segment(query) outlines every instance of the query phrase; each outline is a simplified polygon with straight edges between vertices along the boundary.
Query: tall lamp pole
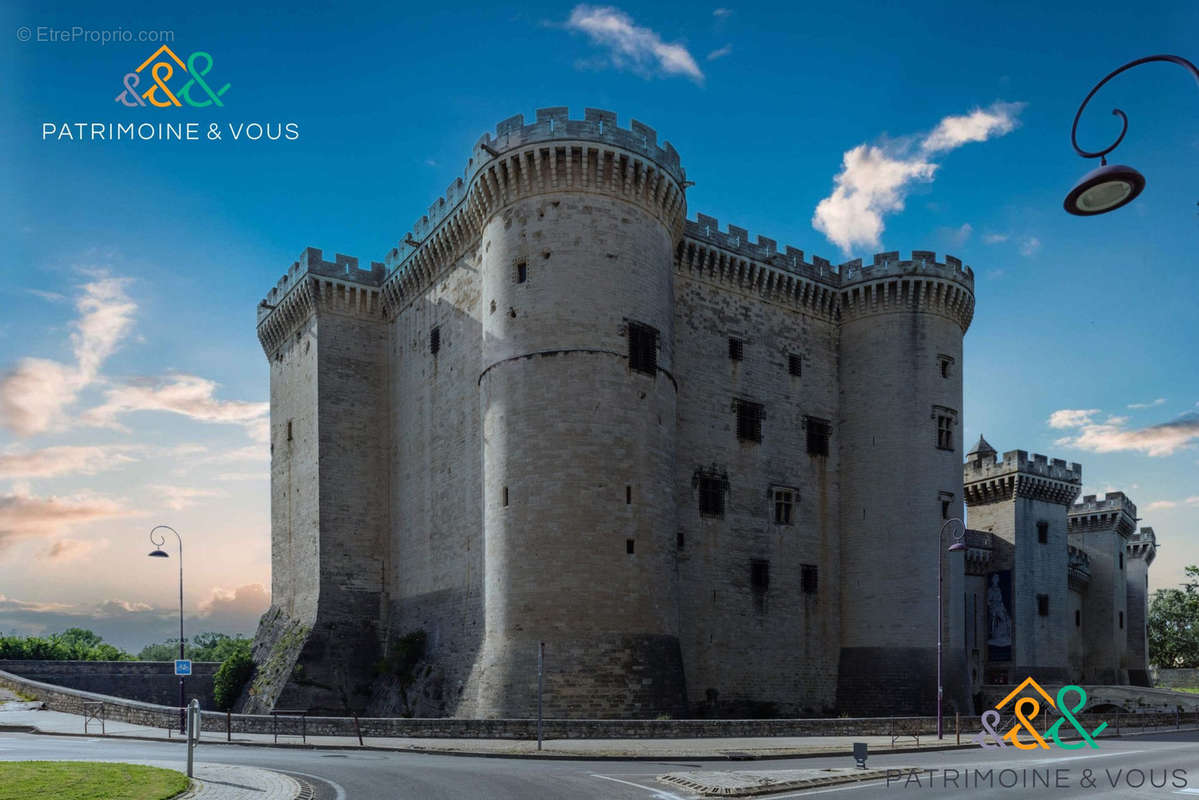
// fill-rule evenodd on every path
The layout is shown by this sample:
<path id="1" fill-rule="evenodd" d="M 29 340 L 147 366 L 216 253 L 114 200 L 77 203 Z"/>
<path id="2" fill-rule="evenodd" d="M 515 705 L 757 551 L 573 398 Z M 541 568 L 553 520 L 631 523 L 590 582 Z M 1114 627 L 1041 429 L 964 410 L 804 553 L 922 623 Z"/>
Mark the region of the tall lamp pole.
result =
<path id="1" fill-rule="evenodd" d="M 1176 64 L 1188 70 L 1199 83 L 1199 69 L 1189 60 L 1176 55 L 1158 54 L 1134 60 L 1112 71 L 1089 92 L 1076 113 L 1071 132 L 1072 144 L 1079 156 L 1086 158 L 1100 158 L 1101 166 L 1083 176 L 1068 195 L 1063 204 L 1066 211 L 1074 215 L 1088 216 L 1106 213 L 1129 203 L 1141 193 L 1146 183 L 1144 176 L 1128 165 L 1107 165 L 1106 156 L 1121 143 L 1128 129 L 1127 115 L 1120 109 L 1115 107 L 1111 113 L 1121 119 L 1122 129 L 1114 143 L 1105 149 L 1091 152 L 1079 147 L 1077 137 L 1078 122 L 1084 108 L 1098 90 L 1118 74 L 1142 64 L 1152 62 L 1166 62 Z"/>
<path id="2" fill-rule="evenodd" d="M 185 656 L 183 630 L 183 568 L 182 543 L 179 533 L 169 526 L 163 525 L 157 525 L 150 532 L 150 538 L 156 549 L 147 555 L 151 557 L 169 558 L 168 553 L 161 549 L 165 543 L 165 536 L 155 534 L 160 529 L 169 530 L 176 536 L 179 548 L 179 659 L 183 660 Z M 179 675 L 180 733 L 185 732 L 186 726 L 185 678 Z"/>
<path id="3" fill-rule="evenodd" d="M 963 541 L 965 534 L 965 522 L 959 518 L 952 518 L 945 521 L 939 530 L 937 543 L 938 559 L 938 579 L 937 602 L 938 615 L 937 622 L 937 739 L 943 739 L 943 682 L 942 678 L 943 670 L 943 635 L 944 613 L 942 601 L 943 589 L 943 576 L 944 554 L 946 550 L 943 546 L 945 530 L 955 522 L 960 526 L 960 532 L 955 534 L 953 543 L 948 547 L 948 552 L 955 552 L 967 550 Z"/>

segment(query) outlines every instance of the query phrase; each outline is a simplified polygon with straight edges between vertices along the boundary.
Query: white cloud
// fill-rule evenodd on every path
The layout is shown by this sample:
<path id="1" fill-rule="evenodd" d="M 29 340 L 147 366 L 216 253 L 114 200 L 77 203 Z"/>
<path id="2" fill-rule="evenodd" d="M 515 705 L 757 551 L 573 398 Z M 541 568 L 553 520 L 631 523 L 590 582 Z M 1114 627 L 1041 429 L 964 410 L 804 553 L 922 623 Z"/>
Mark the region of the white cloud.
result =
<path id="1" fill-rule="evenodd" d="M 722 47 L 708 53 L 706 60 L 710 61 L 714 61 L 729 55 L 732 51 L 732 44 L 727 44 Z"/>
<path id="2" fill-rule="evenodd" d="M 105 519 L 133 516 L 137 513 L 115 500 L 90 493 L 81 493 L 73 496 L 55 497 L 38 497 L 21 490 L 0 497 L 0 548 L 17 539 L 53 535 L 74 526 Z"/>
<path id="3" fill-rule="evenodd" d="M 227 496 L 223 490 L 204 489 L 181 486 L 154 484 L 149 487 L 158 493 L 163 499 L 164 505 L 174 510 L 180 510 L 194 505 L 202 499 Z"/>
<path id="4" fill-rule="evenodd" d="M 1034 256 L 1041 249 L 1041 243 L 1038 237 L 1032 236 L 1027 236 L 1021 240 L 1018 248 L 1021 255 L 1028 257 Z"/>
<path id="5" fill-rule="evenodd" d="M 1156 407 L 1164 404 L 1168 401 L 1163 397 L 1159 397 L 1152 401 L 1143 403 L 1134 403 L 1128 404 L 1127 408 L 1132 409 L 1144 409 Z"/>
<path id="6" fill-rule="evenodd" d="M 136 306 L 125 294 L 124 288 L 128 280 L 95 273 L 94 279 L 81 287 L 82 293 L 75 305 L 80 316 L 72 323 L 71 341 L 75 363 L 69 364 L 43 358 L 27 358 L 22 360 L 0 380 L 0 416 L 5 427 L 22 437 L 66 426 L 64 411 L 75 403 L 79 393 L 97 378 L 100 366 L 116 349 L 132 328 Z"/>
<path id="7" fill-rule="evenodd" d="M 1172 421 L 1137 429 L 1126 428 L 1127 417 L 1110 417 L 1102 423 L 1094 422 L 1092 415 L 1099 412 L 1093 410 L 1084 412 L 1066 410 L 1055 412 L 1050 418 L 1050 426 L 1057 428 L 1076 428 L 1075 434 L 1056 440 L 1055 445 L 1070 446 L 1096 453 L 1131 451 L 1143 453 L 1152 457 L 1169 456 L 1199 439 L 1199 413 L 1189 412 Z M 1062 416 L 1070 414 L 1083 415 L 1074 417 Z"/>
<path id="8" fill-rule="evenodd" d="M 1023 104 L 998 102 L 986 109 L 977 109 L 968 115 L 944 117 L 929 135 L 884 146 L 861 144 L 843 154 L 842 171 L 835 176 L 833 193 L 819 202 L 811 224 L 847 254 L 855 246 L 880 247 L 884 215 L 904 210 L 904 197 L 913 183 L 933 181 L 938 165 L 930 158 L 969 143 L 1003 135 L 1014 129 Z"/>
<path id="9" fill-rule="evenodd" d="M 134 455 L 140 448 L 134 445 L 74 446 L 52 446 L 36 450 L 11 449 L 0 454 L 0 478 L 42 478 L 73 474 L 89 475 L 137 460 Z"/>
<path id="10" fill-rule="evenodd" d="M 1100 409 L 1063 409 L 1052 412 L 1047 423 L 1052 427 L 1058 429 L 1079 427 L 1090 424 L 1094 415 L 1100 413 Z"/>
<path id="11" fill-rule="evenodd" d="M 985 244 L 992 245 L 1005 242 L 1011 237 L 1007 234 L 993 233 L 988 233 L 983 235 L 982 239 Z"/>
<path id="12" fill-rule="evenodd" d="M 46 559 L 63 562 L 80 560 L 89 557 L 98 552 L 108 549 L 110 543 L 109 539 L 87 540 L 65 538 L 53 542 L 44 555 Z"/>
<path id="13" fill-rule="evenodd" d="M 713 10 L 713 16 L 720 18 L 724 18 L 729 16 L 733 14 L 732 10 L 728 8 L 720 7 Z"/>
<path id="14" fill-rule="evenodd" d="M 1174 508 L 1178 505 L 1177 502 L 1166 500 L 1160 500 L 1149 503 L 1145 508 L 1144 511 L 1154 511 Z"/>
<path id="15" fill-rule="evenodd" d="M 629 15 L 617 8 L 610 6 L 597 7 L 581 4 L 574 7 L 566 24 L 567 28 L 584 33 L 596 44 L 607 48 L 611 64 L 618 69 L 627 69 L 647 77 L 659 74 L 668 76 L 682 75 L 702 84 L 704 77 L 695 60 L 683 45 L 663 42 L 659 34 L 648 28 L 637 26 Z"/>
<path id="16" fill-rule="evenodd" d="M 969 240 L 973 232 L 973 226 L 969 223 L 963 223 L 960 227 L 951 229 L 947 232 L 949 240 L 956 246 L 962 246 Z"/>
<path id="17" fill-rule="evenodd" d="M 155 378 L 146 378 L 106 391 L 104 404 L 88 411 L 82 416 L 85 423 L 107 427 L 120 427 L 117 420 L 121 415 L 142 411 L 159 411 L 175 413 L 203 422 L 244 424 L 251 434 L 257 437 L 269 411 L 268 403 L 217 400 L 214 396 L 217 384 L 213 381 L 194 375 L 179 374 Z"/>

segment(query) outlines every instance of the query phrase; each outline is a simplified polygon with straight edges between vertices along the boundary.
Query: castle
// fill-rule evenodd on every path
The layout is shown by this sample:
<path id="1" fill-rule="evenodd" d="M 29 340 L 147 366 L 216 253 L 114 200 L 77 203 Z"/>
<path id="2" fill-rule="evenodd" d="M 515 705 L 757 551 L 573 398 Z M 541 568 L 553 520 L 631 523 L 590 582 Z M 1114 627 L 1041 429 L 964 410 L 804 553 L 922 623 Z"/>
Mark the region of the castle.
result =
<path id="1" fill-rule="evenodd" d="M 544 642 L 546 716 L 591 717 L 913 712 L 934 707 L 938 577 L 952 599 L 979 591 L 961 559 L 938 559 L 937 530 L 963 513 L 961 344 L 974 312 L 973 273 L 954 257 L 890 252 L 836 266 L 704 215 L 686 219 L 686 176 L 675 149 L 638 121 L 623 129 L 612 112 L 588 109 L 581 121 L 553 107 L 506 120 L 476 143 L 465 171 L 384 259 L 363 270 L 355 258 L 308 249 L 258 306 L 258 335 L 270 363 L 272 603 L 255 640 L 258 671 L 247 710 L 290 707 L 471 717 L 522 717 L 536 713 L 539 649 Z M 969 680 L 966 605 L 945 602 L 946 700 L 962 709 L 989 662 L 978 661 Z M 1047 663 L 1035 638 L 1020 663 Z M 1053 609 L 1065 608 L 1065 554 Z"/>

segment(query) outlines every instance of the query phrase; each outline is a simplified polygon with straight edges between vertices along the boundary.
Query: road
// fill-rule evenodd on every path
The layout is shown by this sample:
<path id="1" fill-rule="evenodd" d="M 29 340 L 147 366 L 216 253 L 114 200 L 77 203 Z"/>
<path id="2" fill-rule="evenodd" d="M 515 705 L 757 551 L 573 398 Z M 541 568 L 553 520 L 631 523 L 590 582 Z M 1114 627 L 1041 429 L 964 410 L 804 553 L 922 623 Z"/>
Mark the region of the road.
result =
<path id="1" fill-rule="evenodd" d="M 371 751 L 355 752 L 205 744 L 197 750 L 197 761 L 259 766 L 305 777 L 315 786 L 319 800 L 444 800 L 464 798 L 515 800 L 614 798 L 633 800 L 686 800 L 690 794 L 655 782 L 662 773 L 695 770 L 771 770 L 853 766 L 850 758 L 817 758 L 740 762 L 716 761 L 562 761 L 413 754 Z M 927 772 L 893 781 L 778 794 L 770 797 L 838 799 L 956 797 L 1009 799 L 1039 796 L 1054 798 L 1199 798 L 1199 731 L 1100 740 L 1100 750 L 1016 752 L 1013 747 L 870 756 L 869 767 L 912 767 L 935 771 L 931 788 Z M 184 746 L 178 743 L 0 733 L 0 760 L 59 759 L 184 761 Z M 991 785 L 977 786 L 977 773 L 966 789 L 961 770 L 991 770 Z M 959 770 L 956 788 L 941 775 L 945 769 Z M 1166 778 L 1164 788 L 1150 788 L 1150 778 L 1160 783 Z M 1050 788 L 1044 788 L 1041 775 L 1049 775 Z M 1144 787 L 1130 787 L 1140 781 L 1143 773 Z M 1096 782 L 1087 786 L 1087 774 Z"/>

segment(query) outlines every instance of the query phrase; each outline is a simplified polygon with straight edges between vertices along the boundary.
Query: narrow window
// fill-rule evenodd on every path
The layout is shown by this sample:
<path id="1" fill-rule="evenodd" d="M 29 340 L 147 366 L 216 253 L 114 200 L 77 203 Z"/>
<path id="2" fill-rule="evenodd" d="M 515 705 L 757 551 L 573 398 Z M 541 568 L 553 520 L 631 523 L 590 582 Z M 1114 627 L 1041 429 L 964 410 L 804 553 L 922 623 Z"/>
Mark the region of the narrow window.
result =
<path id="1" fill-rule="evenodd" d="M 792 524 L 793 516 L 793 510 L 795 499 L 795 492 L 790 489 L 775 489 L 773 493 L 774 495 L 774 523 L 780 525 L 788 525 Z"/>
<path id="2" fill-rule="evenodd" d="M 942 378 L 947 379 L 951 377 L 952 373 L 952 367 L 954 360 L 951 356 L 940 354 L 938 357 L 938 367 Z"/>
<path id="3" fill-rule="evenodd" d="M 761 404 L 739 399 L 734 402 L 737 415 L 737 436 L 740 441 L 762 442 L 762 420 L 764 416 L 764 410 Z"/>
<path id="4" fill-rule="evenodd" d="M 1118 553 L 1119 563 L 1119 567 L 1122 571 L 1124 568 L 1124 556 L 1123 552 Z"/>
<path id="5" fill-rule="evenodd" d="M 1124 612 L 1120 610 L 1119 615 L 1119 628 L 1122 629 L 1124 628 Z"/>
<path id="6" fill-rule="evenodd" d="M 831 432 L 831 425 L 828 421 L 809 417 L 805 417 L 807 451 L 809 455 L 829 456 L 829 443 Z"/>
<path id="7" fill-rule="evenodd" d="M 523 261 L 516 264 L 516 283 L 524 283 L 527 279 L 527 262 Z"/>
<path id="8" fill-rule="evenodd" d="M 802 357 L 798 354 L 789 354 L 788 362 L 790 375 L 798 377 L 802 375 Z"/>
<path id="9" fill-rule="evenodd" d="M 948 520 L 949 518 L 950 501 L 942 500 L 941 503 L 941 516 L 942 520 Z"/>
<path id="10" fill-rule="evenodd" d="M 430 352 L 434 355 L 438 354 L 440 347 L 440 326 L 435 326 L 431 329 L 429 342 Z"/>
<path id="11" fill-rule="evenodd" d="M 952 503 L 955 495 L 951 492 L 941 491 L 938 494 L 941 510 L 941 518 L 947 521 L 950 517 Z"/>
<path id="12" fill-rule="evenodd" d="M 631 504 L 631 485 L 626 485 L 626 505 Z"/>
<path id="13" fill-rule="evenodd" d="M 659 333 L 657 329 L 650 326 L 634 322 L 628 322 L 628 356 L 630 369 L 652 375 L 656 375 L 657 369 L 656 359 Z"/>
<path id="14" fill-rule="evenodd" d="M 504 486 L 502 490 L 502 505 L 506 508 L 509 504 L 509 496 L 508 487 Z"/>
<path id="15" fill-rule="evenodd" d="M 953 450 L 953 420 L 951 416 L 945 415 L 937 415 L 937 448 L 947 450 Z"/>
<path id="16" fill-rule="evenodd" d="M 712 476 L 700 476 L 699 481 L 699 510 L 701 515 L 707 516 L 724 517 L 724 483 L 720 477 Z"/>
<path id="17" fill-rule="evenodd" d="M 287 441 L 293 441 L 293 431 L 292 420 L 288 420 L 287 423 L 286 435 Z"/>
<path id="18" fill-rule="evenodd" d="M 1048 540 L 1048 531 L 1049 525 L 1047 521 L 1037 521 L 1037 532 L 1038 542 L 1041 544 L 1047 544 Z"/>
<path id="19" fill-rule="evenodd" d="M 737 361 L 743 360 L 743 340 L 736 337 L 729 337 L 728 342 L 728 350 L 730 360 Z"/>
<path id="20" fill-rule="evenodd" d="M 769 574 L 769 562 L 765 560 L 760 560 L 756 559 L 751 561 L 751 585 L 755 592 L 764 592 L 768 590 L 770 577 Z"/>
<path id="21" fill-rule="evenodd" d="M 1076 609 L 1074 613 L 1074 623 L 1077 629 L 1081 627 L 1081 611 Z"/>
<path id="22" fill-rule="evenodd" d="M 685 536 L 684 532 L 680 530 L 676 534 L 676 545 L 679 550 L 685 549 Z"/>
<path id="23" fill-rule="evenodd" d="M 626 554 L 634 554 L 634 539 L 626 539 Z"/>
<path id="24" fill-rule="evenodd" d="M 1037 600 L 1038 614 L 1041 616 L 1048 616 L 1049 612 L 1049 596 L 1046 594 L 1039 594 L 1036 596 Z"/>
<path id="25" fill-rule="evenodd" d="M 806 594 L 816 594 L 818 587 L 818 570 L 816 565 L 810 564 L 801 564 L 801 591 Z"/>

